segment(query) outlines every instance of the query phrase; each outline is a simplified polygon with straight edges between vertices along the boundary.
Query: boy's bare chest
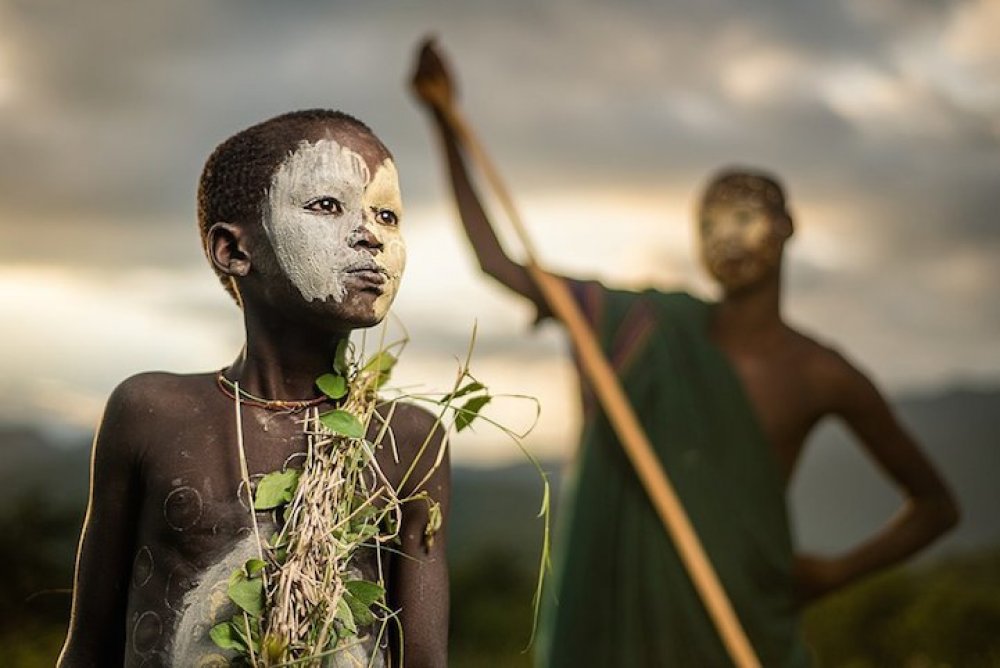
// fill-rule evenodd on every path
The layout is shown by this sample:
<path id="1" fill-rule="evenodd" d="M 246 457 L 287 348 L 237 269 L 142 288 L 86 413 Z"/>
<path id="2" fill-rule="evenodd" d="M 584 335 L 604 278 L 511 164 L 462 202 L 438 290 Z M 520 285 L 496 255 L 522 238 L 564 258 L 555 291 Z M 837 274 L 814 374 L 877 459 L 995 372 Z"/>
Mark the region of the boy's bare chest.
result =
<path id="1" fill-rule="evenodd" d="M 206 632 L 231 612 L 226 587 L 231 572 L 258 554 L 258 539 L 267 541 L 281 520 L 270 511 L 254 511 L 244 475 L 234 415 L 220 414 L 217 419 L 179 420 L 173 429 L 160 429 L 145 445 L 140 471 L 142 495 L 129 597 L 129 642 L 137 657 L 165 656 L 164 665 L 194 665 L 218 653 Z M 246 468 L 252 487 L 265 473 L 303 466 L 307 445 L 301 415 L 275 414 L 262 411 L 244 411 L 242 439 Z"/>
<path id="2" fill-rule="evenodd" d="M 251 524 L 250 499 L 244 479 L 243 459 L 250 481 L 254 482 L 267 473 L 296 465 L 296 459 L 303 457 L 306 450 L 306 437 L 286 414 L 264 425 L 256 423 L 255 415 L 247 414 L 243 422 L 242 455 L 234 421 L 219 419 L 179 423 L 172 432 L 162 431 L 143 449 L 145 453 L 140 468 L 143 490 L 141 530 L 184 553 L 192 550 L 194 559 L 240 528 Z"/>

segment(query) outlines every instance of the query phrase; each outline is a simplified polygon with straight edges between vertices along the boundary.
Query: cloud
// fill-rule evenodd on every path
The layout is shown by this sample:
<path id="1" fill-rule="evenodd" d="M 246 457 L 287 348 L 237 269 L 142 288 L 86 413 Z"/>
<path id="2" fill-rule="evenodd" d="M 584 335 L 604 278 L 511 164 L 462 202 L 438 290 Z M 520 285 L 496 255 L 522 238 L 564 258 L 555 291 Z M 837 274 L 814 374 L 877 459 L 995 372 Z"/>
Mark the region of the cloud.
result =
<path id="1" fill-rule="evenodd" d="M 526 333 L 530 308 L 481 276 L 456 223 L 434 138 L 404 87 L 416 41 L 434 31 L 456 68 L 463 107 L 506 177 L 548 265 L 568 274 L 600 277 L 612 284 L 709 287 L 692 255 L 691 220 L 694 199 L 711 171 L 725 164 L 758 165 L 777 172 L 785 182 L 799 231 L 789 254 L 789 314 L 825 337 L 840 341 L 893 387 L 941 383 L 964 376 L 1000 377 L 995 351 L 1000 322 L 994 287 L 1000 282 L 1000 188 L 1000 53 L 996 2 L 981 0 L 948 3 L 850 0 L 792 5 L 759 1 L 506 2 L 354 3 L 179 0 L 151 7 L 114 0 L 78 7 L 60 0 L 9 0 L 0 3 L 0 284 L 16 324 L 4 363 L 18 394 L 41 375 L 51 387 L 81 388 L 98 398 L 120 377 L 139 368 L 222 364 L 239 344 L 238 318 L 206 268 L 194 229 L 195 183 L 211 148 L 238 129 L 291 108 L 338 106 L 370 123 L 396 154 L 407 204 L 410 266 L 397 307 L 414 340 L 415 367 L 444 375 L 477 319 L 484 363 L 500 375 L 518 355 L 563 380 L 537 387 L 542 399 L 562 414 L 574 410 L 564 340 L 552 330 L 531 338 Z M 60 327 L 68 321 L 85 323 L 72 347 Z"/>

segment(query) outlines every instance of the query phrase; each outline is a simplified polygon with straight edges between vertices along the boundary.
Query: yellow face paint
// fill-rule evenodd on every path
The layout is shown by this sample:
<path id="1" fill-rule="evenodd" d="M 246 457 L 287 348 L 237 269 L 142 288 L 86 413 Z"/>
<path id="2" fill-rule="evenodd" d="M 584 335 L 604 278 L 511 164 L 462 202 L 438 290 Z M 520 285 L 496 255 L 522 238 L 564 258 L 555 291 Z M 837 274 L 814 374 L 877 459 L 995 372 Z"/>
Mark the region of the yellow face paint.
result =
<path id="1" fill-rule="evenodd" d="M 700 212 L 700 235 L 702 260 L 707 270 L 725 289 L 732 290 L 749 286 L 776 271 L 780 263 L 782 246 L 789 233 L 783 220 L 776 217 L 773 211 L 764 206 L 759 202 L 748 199 L 719 202 L 708 202 Z"/>
<path id="2" fill-rule="evenodd" d="M 364 192 L 363 205 L 368 226 L 382 245 L 382 249 L 377 258 L 379 265 L 384 269 L 392 290 L 386 289 L 376 302 L 376 313 L 381 312 L 379 318 L 384 317 L 398 289 L 400 279 L 406 264 L 406 246 L 399 227 L 403 216 L 403 211 L 397 171 L 392 160 L 387 157 L 378 167 Z M 395 222 L 385 220 L 391 215 Z"/>

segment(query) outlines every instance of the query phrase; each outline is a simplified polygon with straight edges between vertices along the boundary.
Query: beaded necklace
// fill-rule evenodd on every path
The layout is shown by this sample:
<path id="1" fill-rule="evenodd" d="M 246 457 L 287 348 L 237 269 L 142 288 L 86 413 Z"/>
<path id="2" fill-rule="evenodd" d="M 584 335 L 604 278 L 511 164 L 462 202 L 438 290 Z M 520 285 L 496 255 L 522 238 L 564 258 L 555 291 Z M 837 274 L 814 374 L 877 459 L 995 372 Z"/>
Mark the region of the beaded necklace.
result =
<path id="1" fill-rule="evenodd" d="M 222 392 L 232 400 L 236 400 L 238 395 L 240 403 L 273 411 L 298 411 L 321 404 L 329 398 L 323 395 L 307 400 L 290 401 L 265 399 L 254 395 L 239 388 L 237 384 L 225 377 L 222 369 L 216 376 L 217 385 Z"/>

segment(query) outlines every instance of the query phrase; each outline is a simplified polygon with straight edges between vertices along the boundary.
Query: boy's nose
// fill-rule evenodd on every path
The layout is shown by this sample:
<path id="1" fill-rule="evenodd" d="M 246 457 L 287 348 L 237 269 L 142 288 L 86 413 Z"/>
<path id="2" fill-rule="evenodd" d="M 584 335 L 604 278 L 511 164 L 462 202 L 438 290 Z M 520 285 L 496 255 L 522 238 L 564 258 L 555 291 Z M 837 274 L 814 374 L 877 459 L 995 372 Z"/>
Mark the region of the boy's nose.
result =
<path id="1" fill-rule="evenodd" d="M 374 254 L 382 250 L 383 244 L 370 228 L 363 222 L 352 232 L 350 243 L 351 248 L 365 248 Z"/>

